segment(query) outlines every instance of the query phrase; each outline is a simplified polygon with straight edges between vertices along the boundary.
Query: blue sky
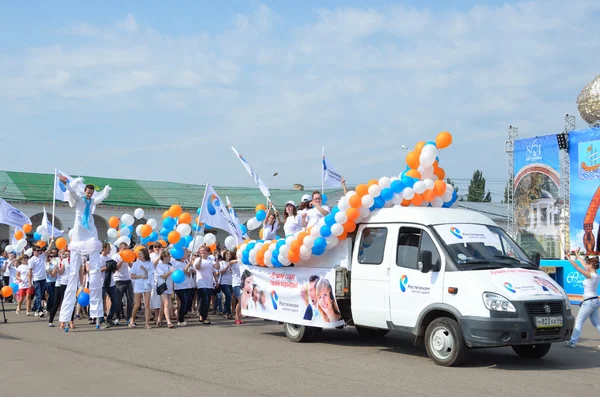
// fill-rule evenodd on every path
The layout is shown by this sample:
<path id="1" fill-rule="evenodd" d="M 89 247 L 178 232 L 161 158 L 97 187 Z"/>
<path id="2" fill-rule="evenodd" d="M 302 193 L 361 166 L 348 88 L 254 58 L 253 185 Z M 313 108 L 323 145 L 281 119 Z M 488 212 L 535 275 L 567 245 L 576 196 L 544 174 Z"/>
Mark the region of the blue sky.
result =
<path id="1" fill-rule="evenodd" d="M 4 146 L 23 150 L 3 150 L 2 169 L 50 173 L 56 166 L 72 174 L 249 186 L 253 183 L 228 147 L 235 146 L 265 180 L 277 170 L 272 186 L 290 188 L 292 184 L 319 185 L 321 146 L 325 146 L 328 159 L 352 184 L 403 171 L 406 152 L 400 147 L 431 139 L 440 131 L 447 130 L 454 134 L 455 144 L 440 154 L 441 166 L 465 189 L 474 169 L 481 168 L 490 183 L 488 187 L 500 199 L 507 173 L 504 145 L 509 124 L 519 127 L 522 138 L 561 131 L 565 113 L 578 115 L 575 101 L 580 90 L 599 73 L 600 41 L 595 22 L 600 18 L 600 2 L 589 0 L 567 2 L 548 0 L 527 2 L 413 1 L 400 3 L 344 1 L 264 2 L 230 1 L 224 6 L 214 2 L 164 2 L 152 1 L 85 3 L 70 1 L 8 2 L 0 16 L 0 126 Z M 586 127 L 579 116 L 577 128 Z"/>

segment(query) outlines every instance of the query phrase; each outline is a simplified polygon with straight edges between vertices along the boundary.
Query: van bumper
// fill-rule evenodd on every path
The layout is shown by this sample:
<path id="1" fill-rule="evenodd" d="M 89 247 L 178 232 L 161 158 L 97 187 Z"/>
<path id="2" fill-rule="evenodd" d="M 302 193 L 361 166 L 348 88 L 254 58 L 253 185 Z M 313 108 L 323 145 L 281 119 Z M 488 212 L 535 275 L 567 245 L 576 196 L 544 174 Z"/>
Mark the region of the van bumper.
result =
<path id="1" fill-rule="evenodd" d="M 527 314 L 510 318 L 497 318 L 471 317 L 467 316 L 459 319 L 467 346 L 474 348 L 497 347 L 505 346 L 524 345 L 561 342 L 569 339 L 573 331 L 575 319 L 568 310 L 563 313 L 563 326 L 559 328 L 551 328 L 539 329 L 535 327 L 534 319 L 527 317 Z"/>

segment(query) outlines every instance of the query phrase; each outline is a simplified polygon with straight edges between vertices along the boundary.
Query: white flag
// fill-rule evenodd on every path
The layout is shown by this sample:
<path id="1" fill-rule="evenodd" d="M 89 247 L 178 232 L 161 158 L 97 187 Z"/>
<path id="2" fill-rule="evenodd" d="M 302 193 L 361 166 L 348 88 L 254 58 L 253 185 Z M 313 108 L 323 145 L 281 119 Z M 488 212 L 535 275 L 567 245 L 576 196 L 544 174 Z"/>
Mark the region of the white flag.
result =
<path id="1" fill-rule="evenodd" d="M 328 186 L 337 187 L 342 187 L 342 182 L 341 184 L 342 177 L 331 165 L 331 164 L 327 162 L 324 155 L 322 157 L 322 167 L 323 165 L 322 174 L 322 180 L 323 184 L 327 184 Z"/>
<path id="2" fill-rule="evenodd" d="M 44 227 L 45 231 L 54 237 L 59 237 L 63 235 L 64 231 L 58 229 L 52 226 L 52 223 L 48 220 L 47 213 L 45 207 L 43 207 L 43 211 L 44 213 L 41 225 Z"/>
<path id="3" fill-rule="evenodd" d="M 31 220 L 23 213 L 19 210 L 9 204 L 4 200 L 0 198 L 0 224 L 5 224 L 20 229 L 26 224 L 32 224 Z"/>
<path id="4" fill-rule="evenodd" d="M 66 186 L 62 179 L 66 179 L 66 183 L 70 184 L 75 178 L 73 178 L 67 174 L 58 169 L 55 169 L 54 188 L 54 198 L 59 201 L 68 202 L 68 191 Z M 84 183 L 77 186 L 77 191 L 83 195 L 86 184 Z M 92 196 L 94 197 L 99 194 L 96 190 Z"/>
<path id="5" fill-rule="evenodd" d="M 232 205 L 227 195 L 226 197 L 227 206 L 230 216 L 235 223 L 237 228 L 238 227 L 241 231 L 239 219 Z M 244 238 L 248 238 L 248 237 L 247 233 L 243 233 L 242 236 Z"/>
<path id="6" fill-rule="evenodd" d="M 236 244 L 239 244 L 244 241 L 241 229 L 231 217 L 227 209 L 215 191 L 210 184 L 207 184 L 199 218 L 200 223 L 208 224 L 215 228 L 223 230 L 227 232 L 236 238 Z"/>
<path id="7" fill-rule="evenodd" d="M 233 151 L 239 159 L 244 167 L 245 167 L 247 171 L 252 177 L 264 196 L 268 198 L 270 197 L 270 193 L 268 188 L 248 163 L 236 150 L 234 147 L 231 147 Z"/>

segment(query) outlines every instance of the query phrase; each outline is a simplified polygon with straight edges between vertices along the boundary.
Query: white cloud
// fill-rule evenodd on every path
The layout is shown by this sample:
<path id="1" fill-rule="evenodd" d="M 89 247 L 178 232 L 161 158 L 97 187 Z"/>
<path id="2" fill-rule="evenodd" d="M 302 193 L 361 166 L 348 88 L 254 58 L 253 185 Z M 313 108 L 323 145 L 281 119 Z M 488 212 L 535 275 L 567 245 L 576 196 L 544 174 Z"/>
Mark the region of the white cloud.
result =
<path id="1" fill-rule="evenodd" d="M 252 184 L 229 152 L 229 144 L 237 144 L 258 171 L 268 175 L 276 167 L 281 175 L 274 184 L 289 186 L 294 182 L 319 185 L 317 169 L 321 146 L 325 146 L 334 165 L 353 183 L 403 170 L 405 153 L 399 146 L 433 138 L 441 129 L 453 132 L 456 144 L 439 156 L 450 177 L 467 178 L 479 167 L 490 180 L 505 179 L 506 161 L 503 146 L 509 124 L 518 126 L 522 137 L 561 131 L 565 113 L 576 114 L 576 95 L 596 72 L 600 42 L 595 32 L 600 3 L 591 0 L 572 2 L 539 0 L 498 6 L 479 5 L 462 12 L 395 6 L 373 8 L 314 9 L 312 19 L 298 22 L 292 15 L 278 15 L 260 3 L 252 13 L 232 15 L 230 25 L 217 32 L 199 29 L 188 35 L 165 33 L 130 14 L 106 26 L 84 23 L 65 28 L 47 46 L 28 41 L 23 51 L 0 54 L 0 127 L 16 138 L 28 133 L 38 137 L 49 130 L 60 130 L 64 137 L 60 148 L 77 150 L 82 127 L 89 126 L 90 134 L 103 134 L 95 147 L 101 154 L 118 142 L 120 159 L 114 163 L 77 156 L 71 160 L 87 173 L 115 176 L 178 178 L 188 182 L 198 182 L 197 173 L 178 149 L 191 156 L 195 152 L 184 142 L 216 141 L 201 154 L 203 164 L 218 164 L 210 173 L 216 184 Z M 170 167 L 180 170 L 175 175 L 164 167 L 149 170 L 144 162 L 126 158 L 127 148 L 140 148 L 139 140 L 166 141 Z M 47 170 L 48 148 L 31 148 L 31 162 L 13 169 Z M 6 163 L 19 164 L 19 154 L 8 153 Z M 31 120 L 31 114 L 37 114 L 38 124 Z"/>

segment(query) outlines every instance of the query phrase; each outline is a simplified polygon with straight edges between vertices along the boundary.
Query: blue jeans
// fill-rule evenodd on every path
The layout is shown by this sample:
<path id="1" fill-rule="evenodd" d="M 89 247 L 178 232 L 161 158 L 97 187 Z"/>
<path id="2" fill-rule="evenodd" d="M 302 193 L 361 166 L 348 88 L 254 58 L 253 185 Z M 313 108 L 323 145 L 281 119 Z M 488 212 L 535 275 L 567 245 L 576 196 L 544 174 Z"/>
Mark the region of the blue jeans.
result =
<path id="1" fill-rule="evenodd" d="M 39 280 L 34 282 L 35 297 L 34 304 L 32 310 L 34 312 L 41 312 L 43 308 L 42 307 L 42 300 L 45 300 L 44 293 L 45 295 L 46 281 L 47 280 Z"/>
<path id="2" fill-rule="evenodd" d="M 233 287 L 230 285 L 221 285 L 222 291 L 225 295 L 225 308 L 224 312 L 227 316 L 231 314 L 231 306 Z"/>
<path id="3" fill-rule="evenodd" d="M 48 297 L 46 305 L 46 310 L 51 313 L 54 303 L 55 287 L 55 283 L 54 281 L 52 282 L 47 282 L 46 285 L 46 290 L 48 293 Z"/>
<path id="4" fill-rule="evenodd" d="M 178 322 L 181 323 L 185 322 L 185 315 L 187 312 L 189 298 L 189 294 L 188 289 L 179 289 L 181 290 L 176 290 L 174 291 L 177 296 L 179 299 L 181 304 L 178 308 Z"/>
<path id="5" fill-rule="evenodd" d="M 216 293 L 213 307 L 213 311 L 215 311 L 219 313 L 221 313 L 223 312 L 222 303 L 222 293 L 220 292 L 218 293 Z"/>
<path id="6" fill-rule="evenodd" d="M 114 315 L 116 314 L 118 309 L 120 305 L 118 301 L 118 296 L 116 286 L 112 286 L 107 288 L 103 287 L 103 293 L 108 295 L 110 300 L 110 308 L 109 312 L 107 316 L 107 321 L 108 323 L 112 323 Z"/>
<path id="7" fill-rule="evenodd" d="M 210 306 L 210 297 L 212 296 L 213 290 L 212 288 L 198 288 L 198 299 L 200 303 L 199 314 L 203 320 L 207 320 Z"/>
<path id="8" fill-rule="evenodd" d="M 600 315 L 598 311 L 600 307 L 600 302 L 597 298 L 592 300 L 589 300 L 582 303 L 580 309 L 576 318 L 574 330 L 571 339 L 571 343 L 576 344 L 580 336 L 585 321 L 589 318 L 593 326 L 600 332 Z"/>

